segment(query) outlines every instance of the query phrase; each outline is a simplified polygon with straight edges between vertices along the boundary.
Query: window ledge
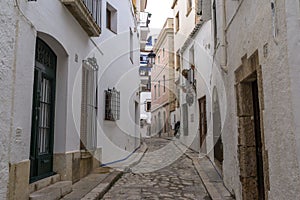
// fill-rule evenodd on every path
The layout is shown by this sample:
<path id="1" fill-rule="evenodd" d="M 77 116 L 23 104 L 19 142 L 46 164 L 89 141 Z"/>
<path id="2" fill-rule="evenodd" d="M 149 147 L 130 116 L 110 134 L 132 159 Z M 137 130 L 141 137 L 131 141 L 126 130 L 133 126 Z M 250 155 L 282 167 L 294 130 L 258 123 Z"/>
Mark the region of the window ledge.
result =
<path id="1" fill-rule="evenodd" d="M 117 34 L 117 32 L 112 30 L 113 29 L 107 28 L 107 30 L 109 30 L 111 32 L 115 34 Z"/>

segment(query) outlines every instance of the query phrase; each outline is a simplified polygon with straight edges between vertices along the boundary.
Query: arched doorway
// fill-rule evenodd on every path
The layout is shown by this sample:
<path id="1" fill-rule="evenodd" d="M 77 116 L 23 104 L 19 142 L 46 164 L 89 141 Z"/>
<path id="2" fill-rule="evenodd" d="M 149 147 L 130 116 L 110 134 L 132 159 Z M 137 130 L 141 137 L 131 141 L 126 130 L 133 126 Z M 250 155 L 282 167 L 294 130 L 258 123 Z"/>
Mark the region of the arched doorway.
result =
<path id="1" fill-rule="evenodd" d="M 31 142 L 30 153 L 30 160 L 31 164 L 30 169 L 30 180 L 31 182 L 53 175 L 53 161 L 54 127 L 55 105 L 56 69 L 57 57 L 53 50 L 41 39 L 37 37 L 36 45 L 35 60 L 33 93 L 32 114 Z"/>
<path id="2" fill-rule="evenodd" d="M 220 109 L 218 93 L 216 88 L 214 88 L 213 93 L 213 134 L 214 152 L 214 159 L 215 163 L 220 170 L 222 171 L 223 157 L 223 146 L 221 132 L 221 120 Z"/>

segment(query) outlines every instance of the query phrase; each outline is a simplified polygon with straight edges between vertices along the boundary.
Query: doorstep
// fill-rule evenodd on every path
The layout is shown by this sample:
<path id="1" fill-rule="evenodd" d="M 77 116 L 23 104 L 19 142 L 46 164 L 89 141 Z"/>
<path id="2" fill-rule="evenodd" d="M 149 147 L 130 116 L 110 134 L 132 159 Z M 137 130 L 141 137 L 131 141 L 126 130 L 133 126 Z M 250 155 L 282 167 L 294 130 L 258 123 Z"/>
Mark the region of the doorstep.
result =
<path id="1" fill-rule="evenodd" d="M 122 175 L 122 172 L 114 170 L 108 168 L 104 168 L 100 167 L 101 168 L 97 168 L 91 173 L 87 176 L 83 178 L 72 186 L 73 190 L 72 192 L 62 198 L 62 200 L 75 200 L 86 199 L 92 200 L 101 199 L 104 195 L 112 186 Z"/>

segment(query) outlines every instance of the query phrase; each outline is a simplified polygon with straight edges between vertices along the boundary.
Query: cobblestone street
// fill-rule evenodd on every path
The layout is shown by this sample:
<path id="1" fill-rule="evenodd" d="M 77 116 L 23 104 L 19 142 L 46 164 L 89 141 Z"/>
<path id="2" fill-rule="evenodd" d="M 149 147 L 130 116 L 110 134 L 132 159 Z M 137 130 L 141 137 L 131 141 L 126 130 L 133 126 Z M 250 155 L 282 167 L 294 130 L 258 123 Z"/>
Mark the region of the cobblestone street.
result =
<path id="1" fill-rule="evenodd" d="M 152 199 L 175 199 L 182 200 L 187 199 L 208 200 L 210 199 L 190 159 L 180 151 L 173 141 L 158 138 L 145 139 L 148 146 L 148 150 L 142 159 L 141 162 L 132 168 L 130 173 L 125 173 L 103 198 L 104 200 L 129 199 L 127 200 Z"/>

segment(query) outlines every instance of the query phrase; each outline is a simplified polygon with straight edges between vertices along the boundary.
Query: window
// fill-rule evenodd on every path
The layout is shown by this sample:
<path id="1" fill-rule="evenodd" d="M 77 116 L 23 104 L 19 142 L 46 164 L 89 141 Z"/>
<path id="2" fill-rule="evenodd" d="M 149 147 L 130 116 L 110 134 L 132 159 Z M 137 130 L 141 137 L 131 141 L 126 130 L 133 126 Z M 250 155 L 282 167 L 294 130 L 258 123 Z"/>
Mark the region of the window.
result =
<path id="1" fill-rule="evenodd" d="M 160 97 L 160 81 L 158 81 L 158 97 Z"/>
<path id="2" fill-rule="evenodd" d="M 133 33 L 131 27 L 130 30 L 130 59 L 132 63 L 134 63 L 133 60 Z"/>
<path id="3" fill-rule="evenodd" d="M 157 88 L 155 84 L 154 89 L 154 99 L 158 98 L 157 97 L 157 95 L 156 88 Z"/>
<path id="4" fill-rule="evenodd" d="M 179 52 L 176 53 L 176 70 L 179 70 L 180 67 L 180 55 Z M 179 50 L 178 50 L 179 51 Z"/>
<path id="5" fill-rule="evenodd" d="M 163 77 L 163 90 L 165 93 L 165 85 L 166 81 L 165 78 L 165 74 Z"/>
<path id="6" fill-rule="evenodd" d="M 186 0 L 187 2 L 187 12 L 186 16 L 188 16 L 192 9 L 192 0 Z"/>
<path id="7" fill-rule="evenodd" d="M 213 17 L 214 31 L 214 47 L 216 50 L 217 46 L 217 22 L 216 7 L 216 3 L 214 0 L 213 5 Z"/>
<path id="8" fill-rule="evenodd" d="M 179 27 L 180 23 L 179 18 L 179 13 L 178 11 L 175 17 L 175 24 L 176 32 L 179 31 Z"/>
<path id="9" fill-rule="evenodd" d="M 146 112 L 150 112 L 151 110 L 151 101 L 149 100 L 147 100 L 145 106 L 145 110 Z"/>
<path id="10" fill-rule="evenodd" d="M 160 56 L 158 56 L 158 60 L 157 63 L 160 64 Z"/>
<path id="11" fill-rule="evenodd" d="M 120 92 L 113 88 L 114 89 L 109 89 L 105 91 L 105 120 L 114 121 L 119 120 L 120 118 Z"/>
<path id="12" fill-rule="evenodd" d="M 165 49 L 163 47 L 163 57 L 165 57 Z"/>
<path id="13" fill-rule="evenodd" d="M 194 54 L 194 47 L 191 47 L 189 51 L 189 62 L 190 68 L 189 73 L 188 77 L 189 75 L 189 82 L 190 84 L 194 84 L 195 76 L 194 71 L 195 67 Z"/>
<path id="14" fill-rule="evenodd" d="M 97 124 L 97 78 L 98 68 L 97 64 L 94 59 L 89 59 L 83 62 L 82 75 L 82 87 L 81 120 L 81 132 L 80 137 L 81 141 L 80 148 L 83 149 L 91 150 L 96 148 Z"/>
<path id="15" fill-rule="evenodd" d="M 197 8 L 196 6 L 197 15 L 202 15 L 203 9 L 203 0 L 196 0 L 197 4 L 196 3 Z"/>
<path id="16" fill-rule="evenodd" d="M 107 3 L 106 6 L 107 6 L 106 9 L 106 25 L 107 29 L 108 29 L 113 32 L 116 33 L 117 33 L 117 10 L 111 6 L 111 5 Z"/>

